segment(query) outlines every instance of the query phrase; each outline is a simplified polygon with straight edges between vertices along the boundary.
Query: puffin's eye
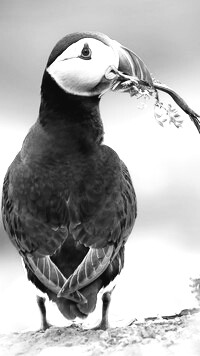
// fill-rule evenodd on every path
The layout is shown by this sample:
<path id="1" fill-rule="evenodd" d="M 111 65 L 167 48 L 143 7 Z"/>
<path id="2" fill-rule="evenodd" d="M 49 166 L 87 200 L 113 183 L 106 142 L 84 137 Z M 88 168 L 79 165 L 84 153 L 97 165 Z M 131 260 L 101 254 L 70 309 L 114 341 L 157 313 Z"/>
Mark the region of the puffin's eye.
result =
<path id="1" fill-rule="evenodd" d="M 92 53 L 90 48 L 88 44 L 86 44 L 88 43 L 84 44 L 84 46 L 81 52 L 81 54 L 80 58 L 87 60 L 91 59 L 91 55 Z"/>

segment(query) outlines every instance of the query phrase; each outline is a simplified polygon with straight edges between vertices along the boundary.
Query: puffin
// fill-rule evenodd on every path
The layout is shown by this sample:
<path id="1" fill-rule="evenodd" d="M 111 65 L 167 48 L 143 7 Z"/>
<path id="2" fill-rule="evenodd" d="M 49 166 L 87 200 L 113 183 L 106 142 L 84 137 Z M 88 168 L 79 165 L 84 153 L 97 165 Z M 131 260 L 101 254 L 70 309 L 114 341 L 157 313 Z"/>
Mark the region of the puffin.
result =
<path id="1" fill-rule="evenodd" d="M 115 77 L 114 68 L 132 76 L 134 68 L 129 52 L 104 34 L 92 32 L 78 32 L 67 35 L 56 44 L 49 57 L 44 72 L 41 85 L 41 99 L 38 118 L 28 133 L 19 152 L 9 167 L 3 183 L 2 206 L 2 214 L 4 227 L 11 241 L 19 253 L 25 266 L 28 279 L 56 305 L 64 317 L 70 320 L 87 317 L 95 308 L 99 291 L 110 283 L 121 271 L 124 265 L 124 252 L 125 244 L 132 230 L 137 215 L 136 196 L 128 169 L 113 149 L 103 144 L 104 131 L 99 109 L 100 100 L 103 94 L 111 88 Z M 108 327 L 108 310 L 111 292 L 106 292 L 103 296 L 102 319 L 98 328 L 104 329 Z M 49 324 L 46 317 L 45 298 L 37 296 L 37 301 L 42 315 L 42 329 L 48 328 Z"/>
<path id="2" fill-rule="evenodd" d="M 2 215 L 4 227 L 8 236 L 21 257 L 29 280 L 52 301 L 56 304 L 58 309 L 66 319 L 86 318 L 96 307 L 98 293 L 119 275 L 124 265 L 125 244 L 132 231 L 137 215 L 137 206 L 136 195 L 128 169 L 115 151 L 103 143 L 104 131 L 99 105 L 102 96 L 109 90 L 126 92 L 132 82 L 152 88 L 154 84 L 150 73 L 143 61 L 133 52 L 116 41 L 101 33 L 95 32 L 77 32 L 67 35 L 56 44 L 49 56 L 42 79 L 41 88 L 41 100 L 38 117 L 25 138 L 21 149 L 7 170 L 3 185 L 2 204 Z M 102 319 L 97 327 L 104 330 L 109 327 L 108 312 L 113 288 L 102 295 Z M 41 314 L 41 328 L 45 330 L 50 326 L 46 316 L 45 298 L 38 296 L 37 301 Z M 159 89 L 164 89 L 158 84 Z"/>

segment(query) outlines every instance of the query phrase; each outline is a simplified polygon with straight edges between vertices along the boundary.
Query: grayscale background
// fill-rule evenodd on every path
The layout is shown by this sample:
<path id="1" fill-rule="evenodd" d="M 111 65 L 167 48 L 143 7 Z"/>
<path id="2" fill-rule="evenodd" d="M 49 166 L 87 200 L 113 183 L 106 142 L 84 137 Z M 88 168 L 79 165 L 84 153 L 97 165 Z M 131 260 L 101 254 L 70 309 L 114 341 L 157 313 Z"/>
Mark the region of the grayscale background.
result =
<path id="1" fill-rule="evenodd" d="M 195 301 L 189 290 L 189 276 L 200 275 L 200 136 L 188 117 L 179 110 L 184 121 L 182 128 L 176 129 L 174 125 L 159 126 L 154 117 L 153 99 L 149 101 L 144 109 L 140 110 L 141 102 L 124 94 L 108 93 L 102 98 L 101 113 L 105 128 L 105 143 L 112 146 L 127 165 L 131 174 L 138 198 L 138 218 L 126 250 L 126 265 L 113 298 L 112 313 L 124 317 L 178 312 L 182 309 L 195 305 Z M 0 0 L 0 182 L 1 188 L 6 170 L 20 148 L 27 131 L 37 118 L 40 99 L 40 86 L 42 74 L 51 49 L 60 38 L 69 32 L 89 30 L 102 32 L 131 49 L 142 58 L 155 78 L 175 89 L 188 103 L 194 110 L 200 113 L 200 43 L 199 0 L 122 0 L 99 1 L 55 0 Z M 5 234 L 0 219 L 0 290 L 1 328 L 16 330 L 39 325 L 39 315 L 36 310 L 34 292 L 27 282 L 19 256 Z M 167 95 L 163 95 L 163 101 L 167 104 L 172 102 Z"/>

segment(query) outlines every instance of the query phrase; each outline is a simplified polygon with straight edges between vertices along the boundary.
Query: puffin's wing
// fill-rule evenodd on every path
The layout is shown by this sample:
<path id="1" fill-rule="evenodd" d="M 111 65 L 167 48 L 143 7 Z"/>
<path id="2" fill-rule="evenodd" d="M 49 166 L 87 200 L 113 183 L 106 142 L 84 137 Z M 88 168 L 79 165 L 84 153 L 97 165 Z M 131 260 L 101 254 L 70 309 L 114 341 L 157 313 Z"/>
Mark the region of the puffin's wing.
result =
<path id="1" fill-rule="evenodd" d="M 66 224 L 68 215 L 66 211 L 67 207 L 66 201 L 57 199 L 47 200 L 46 211 L 41 212 L 39 198 L 32 207 L 31 202 L 34 197 L 27 193 L 27 201 L 24 203 L 24 194 L 21 195 L 21 202 L 20 199 L 20 184 L 18 184 L 14 193 L 12 181 L 13 174 L 15 177 L 14 181 L 16 182 L 17 178 L 17 168 L 14 163 L 14 170 L 12 164 L 6 175 L 3 186 L 2 203 L 2 215 L 4 227 L 11 241 L 15 246 L 22 257 L 24 262 L 32 271 L 37 277 L 48 289 L 57 294 L 60 290 L 66 281 L 65 277 L 53 262 L 50 257 L 62 244 L 68 236 L 68 230 L 66 225 L 62 225 L 56 218 L 55 211 L 57 211 L 59 219 L 61 219 L 64 224 Z M 81 294 L 80 298 L 78 293 L 75 293 L 75 298 L 82 302 L 83 298 Z M 73 300 L 73 294 L 69 295 Z M 34 214 L 32 210 L 34 205 Z M 15 195 L 17 190 L 17 198 Z"/>
<path id="2" fill-rule="evenodd" d="M 18 184 L 17 189 L 13 190 L 12 178 L 15 173 L 15 167 L 11 166 L 6 175 L 3 186 L 2 203 L 2 215 L 4 227 L 10 238 L 10 239 L 22 256 L 29 254 L 30 255 L 36 257 L 41 257 L 54 254 L 53 253 L 57 250 L 67 237 L 68 231 L 66 224 L 62 224 L 56 220 L 55 213 L 54 215 L 55 208 L 52 208 L 54 201 L 48 201 L 46 207 L 46 211 L 44 212 L 42 207 L 40 207 L 40 200 L 38 196 L 37 202 L 33 203 L 31 196 L 28 193 L 25 202 L 23 197 L 20 201 L 20 194 L 19 190 L 23 188 Z M 66 222 L 67 217 L 63 218 L 64 214 L 67 216 L 67 206 L 65 201 L 58 201 L 56 208 L 57 208 L 58 212 L 62 217 L 64 222 Z M 15 184 L 17 186 L 17 176 Z"/>

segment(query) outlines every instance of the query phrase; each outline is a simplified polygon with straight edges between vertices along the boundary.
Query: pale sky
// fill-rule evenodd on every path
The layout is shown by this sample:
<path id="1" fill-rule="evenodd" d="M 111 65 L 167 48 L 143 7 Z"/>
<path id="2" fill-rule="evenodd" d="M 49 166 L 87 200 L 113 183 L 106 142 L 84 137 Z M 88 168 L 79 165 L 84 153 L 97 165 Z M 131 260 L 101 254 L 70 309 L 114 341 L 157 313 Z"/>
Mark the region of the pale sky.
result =
<path id="1" fill-rule="evenodd" d="M 153 1 L 148 0 L 122 1 L 76 1 L 52 0 L 34 1 L 20 0 L 16 1 L 1 0 L 0 5 L 0 138 L 0 185 L 7 168 L 18 151 L 27 132 L 36 119 L 38 114 L 41 77 L 50 51 L 57 41 L 67 33 L 84 30 L 100 31 L 130 48 L 142 58 L 152 73 L 154 77 L 174 88 L 188 103 L 196 111 L 200 113 L 199 90 L 200 74 L 199 68 L 200 56 L 199 24 L 200 0 L 181 1 L 183 0 Z M 134 264 L 132 273 L 135 277 L 136 288 L 148 265 L 149 274 L 153 287 L 152 301 L 159 295 L 158 275 L 154 276 L 155 263 L 151 264 L 151 260 L 168 252 L 177 255 L 177 265 L 184 265 L 184 257 L 189 268 L 176 271 L 176 258 L 169 269 L 160 265 L 160 258 L 157 266 L 163 276 L 168 274 L 169 295 L 175 286 L 174 275 L 184 279 L 194 268 L 192 260 L 198 262 L 200 251 L 200 218 L 200 139 L 199 134 L 186 115 L 182 115 L 184 122 L 181 130 L 171 126 L 162 128 L 157 124 L 153 116 L 153 104 L 151 100 L 143 110 L 137 108 L 139 102 L 125 94 L 109 93 L 102 98 L 101 111 L 105 129 L 105 143 L 113 147 L 127 165 L 132 177 L 138 199 L 138 218 L 132 235 L 134 254 L 140 256 L 144 250 L 145 260 L 141 255 L 142 262 L 138 271 Z M 21 278 L 24 272 L 22 268 L 19 256 L 14 250 L 0 226 L 0 258 L 0 281 L 6 294 L 8 285 L 14 281 L 14 276 Z M 171 305 L 173 310 L 173 302 L 163 299 L 163 305 Z M 130 270 L 130 251 L 127 255 L 129 269 Z M 167 96 L 162 97 L 166 103 L 171 102 Z M 140 298 L 135 302 L 137 307 Z M 145 246 L 149 248 L 145 253 Z"/>

